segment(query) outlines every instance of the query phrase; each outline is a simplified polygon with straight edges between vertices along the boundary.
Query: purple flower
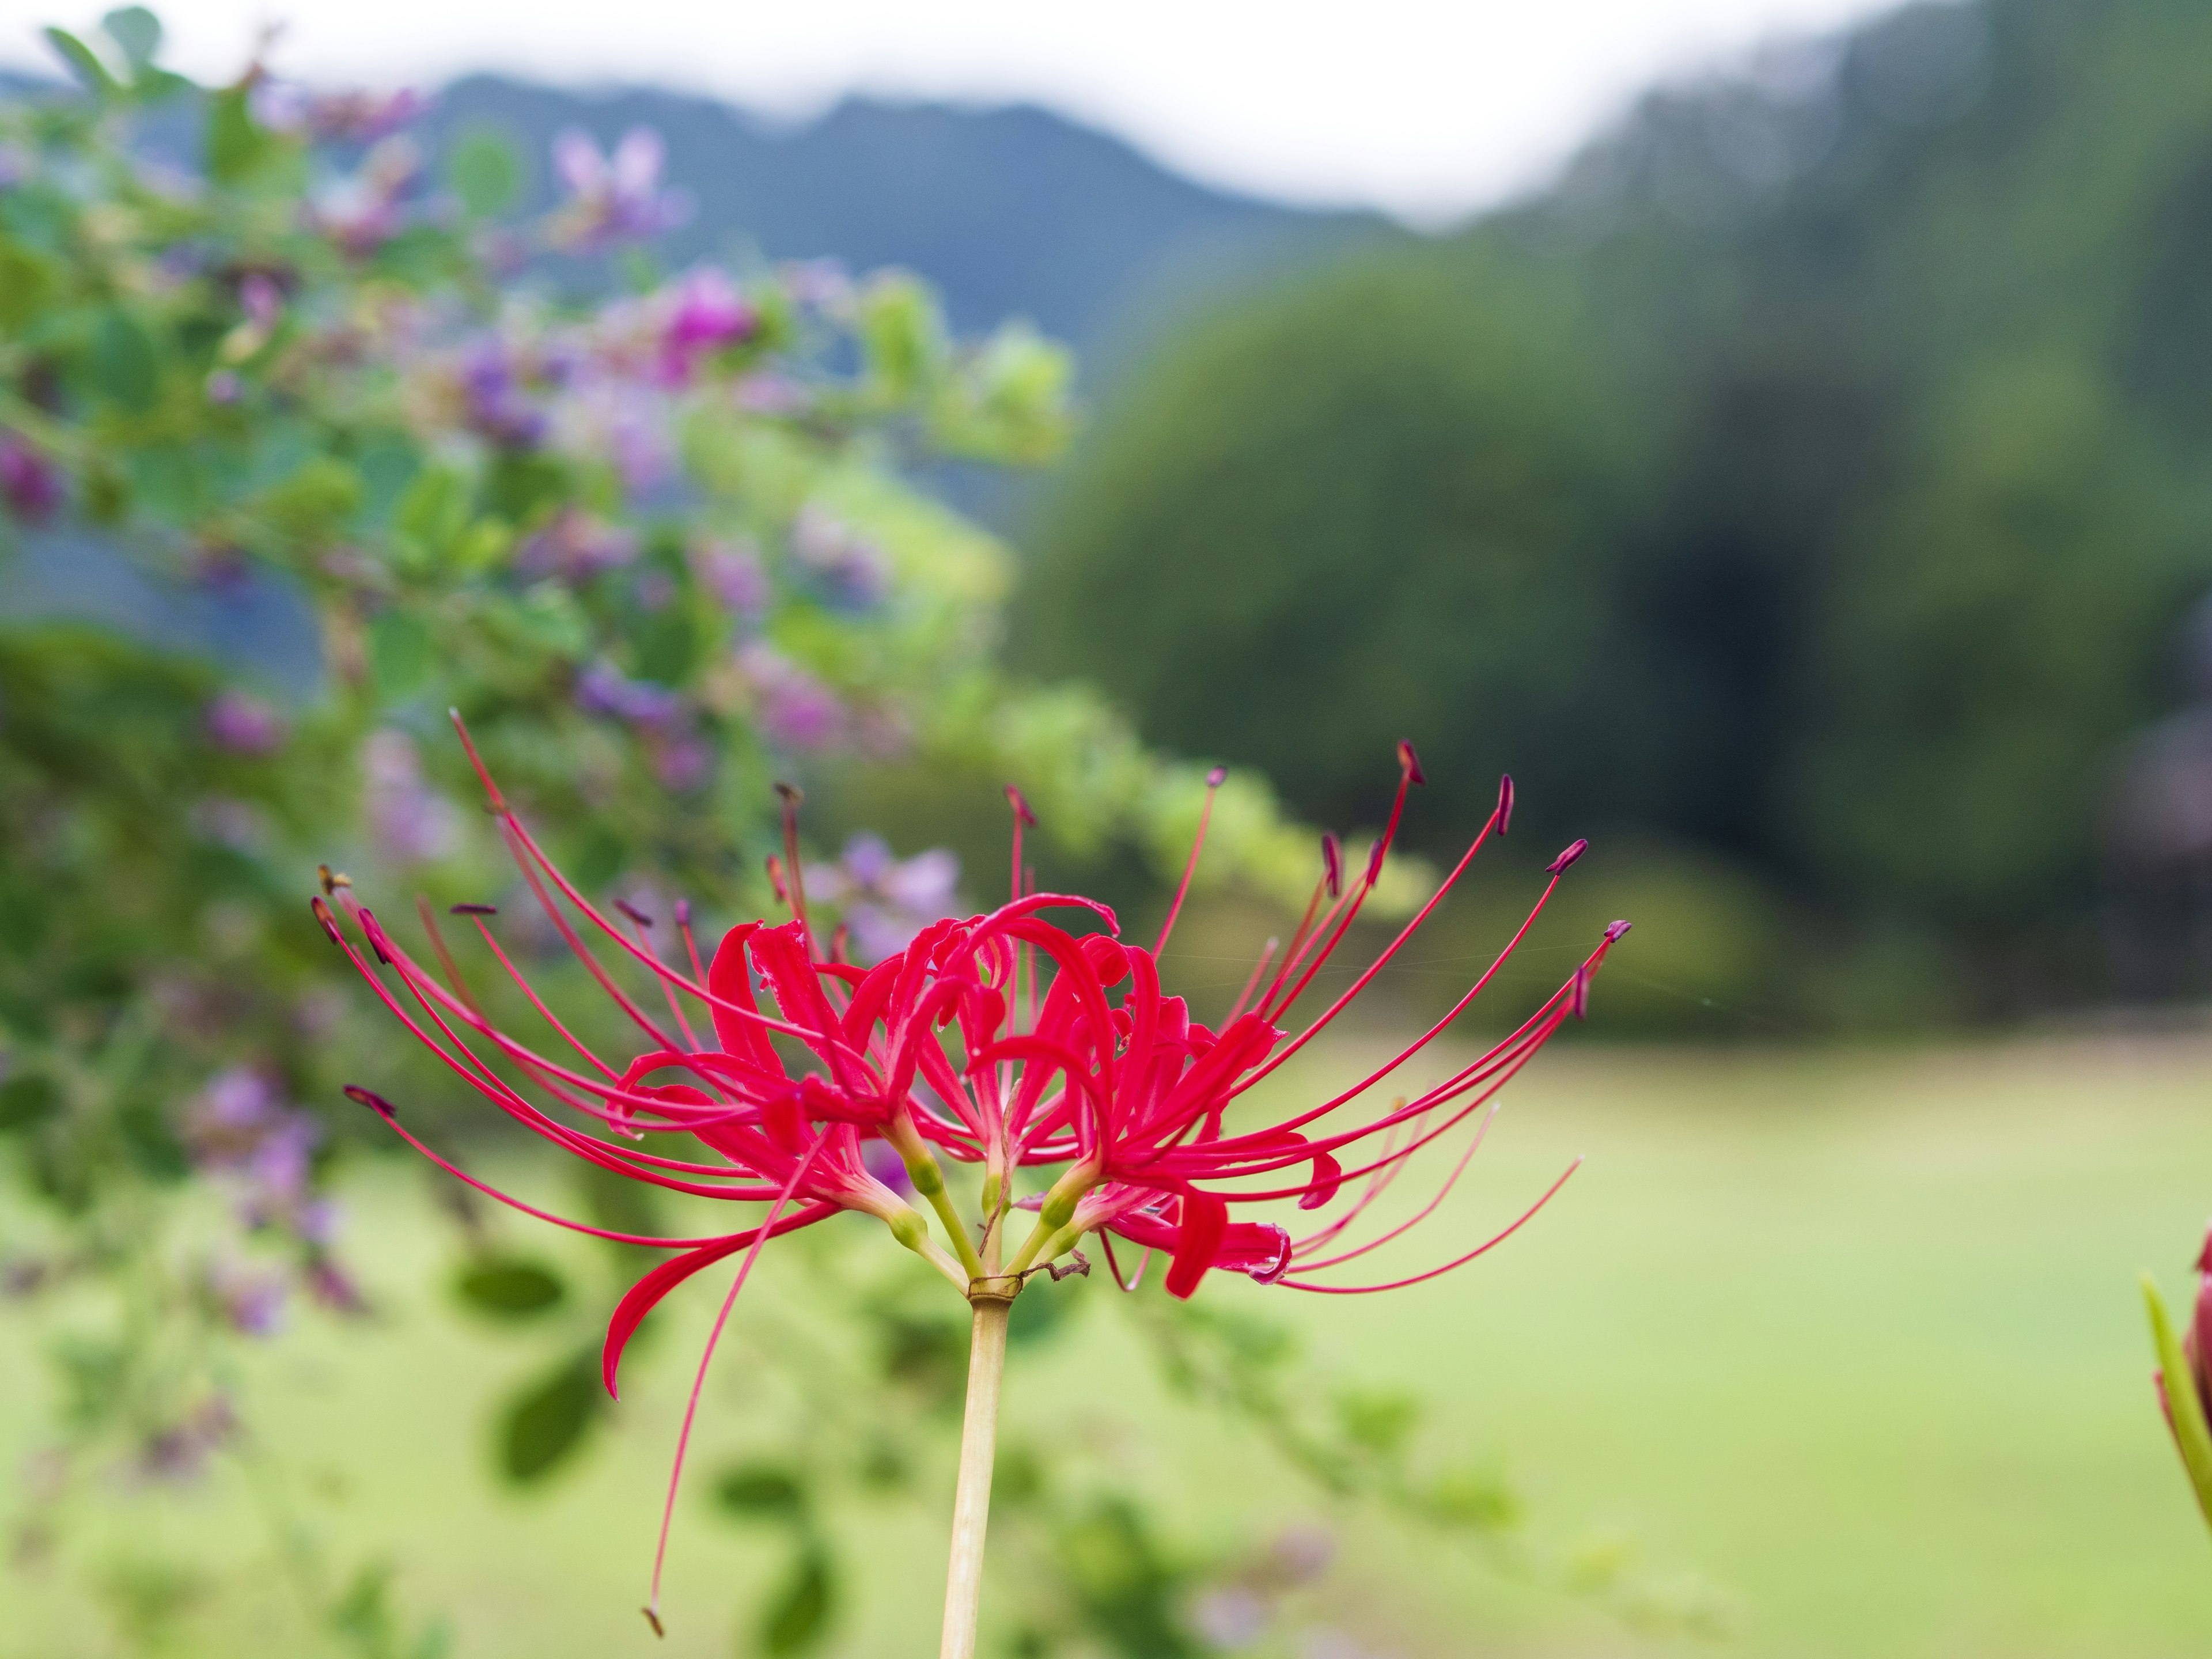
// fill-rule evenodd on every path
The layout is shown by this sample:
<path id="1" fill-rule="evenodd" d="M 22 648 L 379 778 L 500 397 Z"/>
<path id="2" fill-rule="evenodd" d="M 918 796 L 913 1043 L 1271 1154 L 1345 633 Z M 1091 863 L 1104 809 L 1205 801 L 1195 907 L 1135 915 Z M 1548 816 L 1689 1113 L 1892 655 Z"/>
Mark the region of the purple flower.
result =
<path id="1" fill-rule="evenodd" d="M 510 354 L 501 341 L 488 338 L 471 346 L 463 356 L 459 374 L 465 425 L 496 445 L 511 449 L 531 449 L 544 441 L 547 426 L 546 416 L 526 397 Z"/>
<path id="2" fill-rule="evenodd" d="M 318 1304 L 332 1312 L 349 1316 L 361 1316 L 369 1311 L 368 1301 L 355 1279 L 327 1253 L 319 1249 L 312 1255 L 303 1269 L 303 1279 L 309 1293 Z"/>
<path id="3" fill-rule="evenodd" d="M 748 623 L 757 624 L 767 610 L 773 592 L 756 544 L 748 540 L 733 542 L 701 541 L 691 548 L 691 564 L 700 584 L 727 611 Z"/>
<path id="4" fill-rule="evenodd" d="M 289 1288 L 282 1276 L 224 1262 L 209 1270 L 206 1286 L 228 1326 L 242 1334 L 255 1336 L 272 1336 L 281 1327 Z"/>
<path id="5" fill-rule="evenodd" d="M 167 1427 L 150 1435 L 141 1448 L 138 1460 L 141 1473 L 149 1479 L 184 1481 L 201 1474 L 210 1456 L 234 1436 L 239 1422 L 227 1396 L 216 1393 Z"/>
<path id="6" fill-rule="evenodd" d="M 836 609 L 851 611 L 869 610 L 882 601 L 890 586 L 887 562 L 876 546 L 820 507 L 811 504 L 799 510 L 789 534 L 794 558 L 823 599 Z"/>
<path id="7" fill-rule="evenodd" d="M 525 576 L 557 576 L 572 582 L 584 581 L 633 561 L 640 547 L 635 533 L 577 508 L 565 508 L 544 529 L 526 540 L 517 556 L 517 569 Z"/>
<path id="8" fill-rule="evenodd" d="M 586 713 L 612 717 L 638 726 L 656 727 L 670 726 L 683 718 L 684 706 L 678 694 L 653 683 L 630 679 L 610 665 L 599 661 L 586 667 L 577 677 L 574 693 L 577 706 Z"/>
<path id="9" fill-rule="evenodd" d="M 0 429 L 0 495 L 15 517 L 30 525 L 43 522 L 60 504 L 63 492 L 59 475 L 26 440 L 9 431 Z"/>
<path id="10" fill-rule="evenodd" d="M 758 330 L 758 313 L 722 270 L 711 266 L 702 266 L 687 274 L 674 288 L 672 303 L 661 337 L 659 375 L 664 385 L 678 386 L 690 383 L 699 359 L 716 349 L 750 339 Z"/>
<path id="11" fill-rule="evenodd" d="M 300 1231 L 311 1207 L 312 1153 L 321 1135 L 316 1121 L 285 1104 L 271 1076 L 254 1066 L 241 1065 L 228 1068 L 213 1077 L 185 1114 L 182 1139 L 197 1168 L 221 1177 L 232 1190 L 239 1218 L 247 1228 Z"/>
<path id="12" fill-rule="evenodd" d="M 267 756 L 282 747 L 287 733 L 283 718 L 265 702 L 234 690 L 225 690 L 210 700 L 204 714 L 204 726 L 210 741 L 226 752 L 251 757 Z"/>
<path id="13" fill-rule="evenodd" d="M 902 1198 L 913 1193 L 912 1179 L 899 1152 L 886 1141 L 872 1138 L 860 1145 L 860 1163 L 868 1174 Z"/>
<path id="14" fill-rule="evenodd" d="M 434 861 L 448 854 L 458 843 L 461 827 L 458 811 L 424 782 L 414 741 L 403 732 L 387 729 L 373 733 L 363 746 L 366 813 L 371 841 L 382 857 L 398 864 Z"/>
<path id="15" fill-rule="evenodd" d="M 314 226 L 349 254 L 365 258 L 398 234 L 403 223 L 402 197 L 421 167 L 421 153 L 404 137 L 394 137 L 377 143 L 366 156 L 359 171 L 325 187 L 310 203 L 310 217 Z"/>
<path id="16" fill-rule="evenodd" d="M 419 117 L 428 108 L 428 100 L 411 88 L 384 92 L 358 89 L 313 93 L 297 84 L 263 78 L 252 93 L 252 111 L 256 122 L 269 131 L 318 142 L 368 143 L 381 139 Z"/>
<path id="17" fill-rule="evenodd" d="M 248 320 L 256 327 L 264 331 L 273 328 L 281 313 L 283 302 L 283 291 L 276 281 L 263 271 L 247 272 L 240 284 L 240 301 Z"/>
<path id="18" fill-rule="evenodd" d="M 655 775 L 665 787 L 675 793 L 689 793 L 701 787 L 711 773 L 714 752 L 709 742 L 689 727 L 660 736 L 650 744 L 650 756 Z"/>
<path id="19" fill-rule="evenodd" d="M 753 695 L 756 724 L 774 747 L 793 752 L 805 752 L 831 748 L 843 740 L 848 730 L 848 714 L 840 698 L 817 678 L 764 645 L 755 644 L 744 647 L 737 656 L 740 672 Z"/>
<path id="20" fill-rule="evenodd" d="M 850 838 L 840 861 L 810 876 L 810 884 L 826 902 L 840 905 L 852 937 L 856 961 L 871 965 L 903 950 L 928 923 L 956 913 L 956 890 L 960 866 L 957 856 L 946 848 L 929 849 L 902 862 L 879 836 L 864 833 Z"/>
<path id="21" fill-rule="evenodd" d="M 641 126 L 627 132 L 609 156 L 583 130 L 571 128 L 560 134 L 552 144 L 555 171 L 570 198 L 548 222 L 547 234 L 555 246 L 577 252 L 595 252 L 619 240 L 648 239 L 689 219 L 692 204 L 685 194 L 659 188 L 665 149 L 657 132 Z"/>

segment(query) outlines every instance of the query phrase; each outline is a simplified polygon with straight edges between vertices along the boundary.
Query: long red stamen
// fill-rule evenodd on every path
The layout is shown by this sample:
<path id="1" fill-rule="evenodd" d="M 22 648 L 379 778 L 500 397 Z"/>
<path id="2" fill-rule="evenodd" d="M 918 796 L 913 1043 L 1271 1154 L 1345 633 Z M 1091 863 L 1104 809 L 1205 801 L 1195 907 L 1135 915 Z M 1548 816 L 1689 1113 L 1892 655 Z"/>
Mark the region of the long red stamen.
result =
<path id="1" fill-rule="evenodd" d="M 1156 957 L 1164 951 L 1191 885 L 1204 845 L 1218 790 L 1226 777 L 1226 768 L 1217 766 L 1208 773 L 1199 826 L 1177 889 L 1152 951 Z"/>
<path id="2" fill-rule="evenodd" d="M 1355 1286 L 1329 1285 L 1286 1279 L 1279 1281 L 1290 1288 L 1323 1294 L 1367 1294 L 1407 1287 L 1439 1276 L 1469 1263 L 1510 1237 L 1546 1206 L 1585 1161 L 1579 1156 L 1530 1207 L 1506 1228 L 1463 1255 L 1440 1267 L 1407 1278 L 1382 1284 Z"/>
<path id="3" fill-rule="evenodd" d="M 670 1480 L 656 1549 L 648 1607 L 650 1616 L 658 1623 L 659 1589 L 674 1506 L 690 1437 L 708 1367 L 737 1299 L 778 1217 L 832 1131 L 826 1125 L 790 1176 L 763 1223 L 716 1316 L 688 1398 Z"/>

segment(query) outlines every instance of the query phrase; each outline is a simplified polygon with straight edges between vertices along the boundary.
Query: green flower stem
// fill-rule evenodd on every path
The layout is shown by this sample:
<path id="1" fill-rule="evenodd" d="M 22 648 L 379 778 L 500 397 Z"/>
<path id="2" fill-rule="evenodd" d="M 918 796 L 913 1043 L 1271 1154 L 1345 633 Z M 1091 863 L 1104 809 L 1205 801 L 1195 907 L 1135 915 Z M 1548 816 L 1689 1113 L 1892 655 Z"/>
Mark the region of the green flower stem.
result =
<path id="1" fill-rule="evenodd" d="M 987 1277 L 985 1266 L 945 1186 L 942 1170 L 933 1156 L 926 1152 L 906 1166 L 916 1192 L 927 1198 L 947 1231 L 951 1245 L 971 1280 Z"/>
<path id="2" fill-rule="evenodd" d="M 983 1559 L 1010 1307 L 1022 1284 L 1017 1276 L 980 1279 L 969 1289 L 973 1316 L 970 1363 L 949 1559 L 940 1659 L 973 1659 L 976 1643 Z"/>

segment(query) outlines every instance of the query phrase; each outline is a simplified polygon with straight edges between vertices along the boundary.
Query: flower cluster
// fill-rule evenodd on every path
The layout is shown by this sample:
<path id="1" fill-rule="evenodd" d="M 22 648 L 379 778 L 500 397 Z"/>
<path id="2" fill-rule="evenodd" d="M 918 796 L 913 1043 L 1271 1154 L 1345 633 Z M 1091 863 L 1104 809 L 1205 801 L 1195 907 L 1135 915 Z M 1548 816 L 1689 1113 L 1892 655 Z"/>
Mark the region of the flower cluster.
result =
<path id="1" fill-rule="evenodd" d="M 312 1158 L 322 1132 L 315 1119 L 288 1103 L 275 1080 L 258 1066 L 241 1064 L 229 1066 L 213 1078 L 185 1113 L 181 1134 L 194 1166 L 202 1175 L 228 1191 L 238 1223 L 250 1232 L 275 1236 L 298 1248 L 300 1283 L 314 1300 L 337 1312 L 358 1312 L 364 1305 L 361 1292 L 330 1250 L 336 1222 L 335 1210 L 315 1190 Z M 230 1326 L 247 1334 L 265 1335 L 276 1329 L 289 1286 L 285 1274 L 225 1261 L 209 1268 L 207 1286 Z"/>
<path id="2" fill-rule="evenodd" d="M 1162 983 L 1159 961 L 1198 864 L 1204 823 L 1164 927 L 1150 946 L 1124 940 L 1109 908 L 1083 897 L 1026 890 L 1019 842 L 1028 811 L 1015 793 L 1014 896 L 991 913 L 930 921 L 868 968 L 823 948 L 811 923 L 790 794 L 780 881 L 791 919 L 736 925 L 706 957 L 680 904 L 669 952 L 653 942 L 655 919 L 629 907 L 613 921 L 561 874 L 477 762 L 498 826 L 527 884 L 568 946 L 640 1035 L 637 1051 L 613 1060 L 585 1047 L 525 982 L 482 904 L 456 907 L 574 1060 L 495 1024 L 437 942 L 450 978 L 426 968 L 343 886 L 313 901 L 319 919 L 388 1008 L 462 1080 L 535 1134 L 605 1170 L 677 1193 L 768 1207 L 757 1222 L 704 1237 L 637 1238 L 548 1215 L 461 1171 L 420 1140 L 381 1096 L 351 1089 L 412 1145 L 475 1188 L 562 1225 L 678 1252 L 633 1285 L 611 1316 L 602 1363 L 611 1391 L 626 1340 L 647 1312 L 689 1276 L 742 1250 L 749 1266 L 765 1241 L 849 1209 L 871 1214 L 965 1293 L 1051 1267 L 1096 1234 L 1118 1283 L 1133 1289 L 1152 1251 L 1167 1256 L 1166 1291 L 1186 1298 L 1216 1269 L 1293 1290 L 1353 1295 L 1419 1283 L 1470 1262 L 1521 1226 L 1572 1174 L 1571 1166 L 1510 1224 L 1439 1266 L 1380 1282 L 1346 1282 L 1341 1272 L 1434 1214 L 1480 1144 L 1492 1097 L 1566 1020 L 1584 1012 L 1592 976 L 1628 926 L 1615 922 L 1572 972 L 1505 1036 L 1434 1084 L 1376 1109 L 1363 1103 L 1431 1046 L 1492 981 L 1586 844 L 1562 852 L 1519 931 L 1442 1019 L 1349 1087 L 1273 1121 L 1249 1121 L 1254 1091 L 1343 1013 L 1401 951 L 1512 812 L 1510 778 L 1493 812 L 1428 902 L 1341 992 L 1301 1024 L 1291 1020 L 1373 893 L 1421 769 L 1402 744 L 1400 781 L 1384 830 L 1352 880 L 1333 837 L 1306 915 L 1279 954 L 1271 943 L 1220 1025 L 1201 1024 Z M 1409 1218 L 1354 1242 L 1358 1225 L 1414 1158 L 1474 1120 L 1437 1194 Z M 981 1169 L 981 1247 L 948 1194 L 941 1158 Z M 887 1147 L 945 1228 L 945 1243 L 878 1170 Z M 646 1150 L 671 1136 L 696 1142 L 705 1158 Z M 1036 1217 L 1018 1248 L 1006 1231 L 1019 1210 Z M 1125 1279 L 1115 1243 L 1140 1253 Z M 861 849 L 879 884 L 890 871 Z"/>
<path id="3" fill-rule="evenodd" d="M 683 192 L 664 190 L 660 184 L 665 149 L 658 134 L 647 128 L 634 128 L 607 154 L 588 134 L 574 128 L 563 131 L 554 143 L 554 166 L 568 199 L 548 230 L 553 244 L 577 252 L 598 252 L 620 240 L 649 239 L 688 220 L 692 204 Z"/>

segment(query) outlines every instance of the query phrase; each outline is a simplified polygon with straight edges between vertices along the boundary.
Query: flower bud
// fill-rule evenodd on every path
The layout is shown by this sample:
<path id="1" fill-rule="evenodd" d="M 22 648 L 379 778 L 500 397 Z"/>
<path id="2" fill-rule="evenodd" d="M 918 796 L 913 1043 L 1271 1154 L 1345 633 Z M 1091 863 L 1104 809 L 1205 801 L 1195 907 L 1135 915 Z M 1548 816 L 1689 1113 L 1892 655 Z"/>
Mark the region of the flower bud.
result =
<path id="1" fill-rule="evenodd" d="M 919 1253 L 927 1240 L 928 1233 L 927 1220 L 920 1212 L 910 1207 L 903 1207 L 889 1218 L 887 1224 L 894 1238 L 902 1246 Z"/>

